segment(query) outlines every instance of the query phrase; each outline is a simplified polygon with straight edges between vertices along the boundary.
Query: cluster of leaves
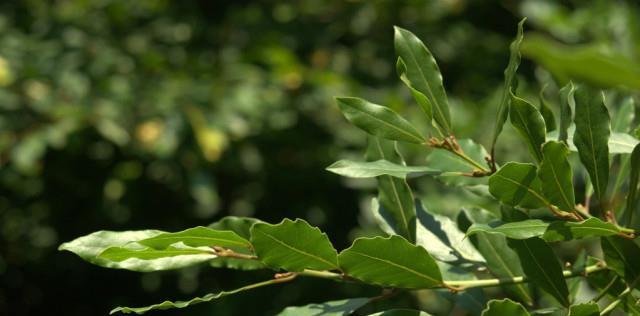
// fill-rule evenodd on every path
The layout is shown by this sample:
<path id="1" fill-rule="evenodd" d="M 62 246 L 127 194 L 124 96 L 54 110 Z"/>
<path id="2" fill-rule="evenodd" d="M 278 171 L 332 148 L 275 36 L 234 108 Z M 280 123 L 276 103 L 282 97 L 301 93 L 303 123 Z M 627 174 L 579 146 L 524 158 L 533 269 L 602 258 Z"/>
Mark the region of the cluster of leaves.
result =
<path id="1" fill-rule="evenodd" d="M 601 92 L 585 84 L 575 87 L 571 82 L 559 91 L 560 115 L 559 120 L 542 97 L 539 108 L 517 95 L 516 74 L 520 61 L 520 48 L 523 38 L 523 20 L 513 41 L 489 151 L 470 139 L 456 139 L 447 98 L 437 63 L 425 45 L 409 31 L 396 27 L 394 44 L 398 56 L 396 67 L 400 78 L 409 89 L 432 129 L 428 137 L 392 109 L 357 98 L 337 97 L 338 107 L 349 121 L 370 135 L 365 162 L 342 160 L 328 167 L 330 171 L 348 177 L 378 179 L 378 197 L 372 201 L 372 213 L 388 237 L 357 238 L 350 247 L 338 253 L 324 233 L 300 219 L 271 224 L 250 218 L 227 217 L 209 227 L 198 227 L 175 233 L 157 231 L 97 232 L 62 245 L 60 249 L 71 251 L 88 261 L 100 266 L 138 271 L 154 271 L 179 268 L 205 262 L 215 267 L 245 270 L 270 269 L 277 271 L 273 279 L 240 288 L 177 302 L 168 301 L 140 308 L 118 307 L 111 312 L 140 313 L 156 309 L 181 308 L 259 287 L 291 281 L 298 277 L 312 277 L 374 285 L 385 289 L 381 295 L 373 298 L 355 298 L 284 309 L 280 315 L 347 315 L 370 302 L 388 298 L 403 290 L 433 289 L 444 295 L 450 292 L 461 307 L 480 301 L 482 315 L 526 315 L 545 313 L 564 315 L 605 315 L 618 308 L 630 314 L 640 314 L 634 292 L 640 284 L 640 247 L 635 243 L 640 171 L 640 142 L 630 134 L 635 106 L 633 100 L 628 97 L 612 121 Z M 448 185 L 458 186 L 500 203 L 500 214 L 477 208 L 464 208 L 455 220 L 426 210 L 415 197 L 406 179 L 424 175 L 433 176 Z M 500 165 L 495 158 L 498 139 L 508 119 L 529 149 L 532 163 L 510 161 Z M 585 252 L 566 270 L 552 249 L 553 244 L 587 237 L 600 243 L 603 256 Z M 412 143 L 433 149 L 427 166 L 407 166 L 397 147 L 399 143 Z M 587 301 L 576 301 L 576 292 L 584 280 L 599 292 Z M 487 301 L 483 287 L 501 287 L 509 299 Z M 578 204 L 574 174 L 585 175 L 584 204 Z M 422 311 L 388 310 L 374 315 L 424 315 Z M 608 185 L 613 158 L 618 158 L 615 186 Z M 625 187 L 625 203 L 610 198 Z M 611 302 L 602 308 L 598 303 L 605 296 Z"/>

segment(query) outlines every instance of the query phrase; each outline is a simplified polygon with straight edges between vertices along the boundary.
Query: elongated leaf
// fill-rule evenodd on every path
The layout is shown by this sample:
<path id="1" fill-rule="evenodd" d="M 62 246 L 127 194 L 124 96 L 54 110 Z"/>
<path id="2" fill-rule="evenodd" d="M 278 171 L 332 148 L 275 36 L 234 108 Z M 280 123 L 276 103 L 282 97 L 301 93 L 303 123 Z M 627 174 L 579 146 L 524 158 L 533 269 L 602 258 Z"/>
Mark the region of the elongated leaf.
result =
<path id="1" fill-rule="evenodd" d="M 589 285 L 600 292 L 604 292 L 606 296 L 611 300 L 619 298 L 621 293 L 626 290 L 627 286 L 625 281 L 619 277 L 615 272 L 607 269 L 588 274 L 587 279 Z M 623 300 L 622 309 L 629 315 L 640 315 L 640 308 L 636 302 L 637 299 L 632 295 L 627 295 Z M 590 257 L 589 264 L 593 264 L 599 262 Z"/>
<path id="2" fill-rule="evenodd" d="M 625 213 L 624 214 L 625 218 L 625 222 L 628 226 L 632 224 L 633 216 L 636 212 L 640 203 L 639 199 L 640 183 L 640 144 L 635 147 L 630 159 L 631 165 L 629 184 L 629 190 L 627 196 Z"/>
<path id="3" fill-rule="evenodd" d="M 628 134 L 622 133 L 611 133 L 608 142 L 609 154 L 629 154 L 633 152 L 634 147 L 640 144 L 639 140 Z M 567 143 L 571 152 L 578 152 L 572 134 L 567 138 Z M 553 132 L 546 135 L 548 136 L 547 140 L 554 139 L 557 133 Z M 571 125 L 568 130 L 570 134 L 575 131 L 575 126 Z"/>
<path id="4" fill-rule="evenodd" d="M 542 186 L 542 190 L 546 198 L 553 204 L 559 207 L 561 210 L 569 212 L 575 209 L 575 196 L 573 186 L 573 176 L 571 166 L 568 160 L 569 151 L 566 145 L 560 142 L 550 141 L 542 146 L 543 159 L 538 172 L 538 176 L 545 185 Z"/>
<path id="5" fill-rule="evenodd" d="M 250 230 L 254 223 L 263 223 L 259 220 L 254 218 L 245 217 L 227 216 L 211 224 L 207 227 L 218 230 L 229 230 L 234 232 L 243 238 L 247 240 L 251 238 Z M 226 268 L 240 270 L 250 270 L 265 269 L 266 267 L 263 263 L 258 260 L 251 260 L 227 257 L 217 257 L 209 262 L 210 266 L 217 268 Z M 253 255 L 253 252 L 249 249 L 239 248 L 235 248 L 234 251 L 241 254 L 248 255 Z"/>
<path id="6" fill-rule="evenodd" d="M 576 129 L 574 135 L 574 142 L 577 148 L 582 163 L 588 171 L 597 198 L 601 201 L 603 201 L 608 182 L 609 170 L 609 150 L 608 143 L 610 132 L 610 118 L 601 93 L 592 94 L 587 87 L 582 87 L 576 91 L 576 112 L 575 119 Z"/>
<path id="7" fill-rule="evenodd" d="M 305 269 L 326 270 L 338 269 L 337 252 L 333 247 L 326 234 L 321 232 L 318 228 L 310 226 L 306 221 L 299 219 L 293 221 L 286 219 L 280 223 L 275 225 L 263 223 L 254 224 L 251 230 L 251 241 L 260 260 L 266 265 L 275 269 L 283 269 L 289 271 L 301 271 Z"/>
<path id="8" fill-rule="evenodd" d="M 294 306 L 285 308 L 282 312 L 279 313 L 275 316 L 315 316 L 319 315 L 326 316 L 344 316 L 351 315 L 354 311 L 367 304 L 371 300 L 368 298 L 353 298 L 351 299 L 338 300 L 321 303 L 311 304 L 303 306 Z"/>
<path id="9" fill-rule="evenodd" d="M 560 96 L 560 124 L 559 129 L 558 140 L 561 141 L 566 142 L 568 137 L 568 129 L 572 121 L 573 121 L 572 108 L 575 108 L 575 104 L 574 97 L 575 88 L 572 82 L 570 82 L 562 88 L 561 88 L 559 92 Z"/>
<path id="10" fill-rule="evenodd" d="M 600 314 L 600 310 L 598 304 L 594 303 L 583 303 L 585 304 L 580 304 L 571 306 L 569 312 L 568 316 L 599 316 Z"/>
<path id="11" fill-rule="evenodd" d="M 368 315 L 371 316 L 429 316 L 431 315 L 427 313 L 422 311 L 417 310 L 403 309 L 392 309 L 394 310 L 389 310 L 373 314 Z"/>
<path id="12" fill-rule="evenodd" d="M 181 242 L 188 246 L 195 247 L 209 246 L 230 247 L 236 247 L 251 248 L 249 241 L 239 236 L 235 233 L 231 231 L 217 230 L 200 226 L 198 227 L 192 228 L 176 233 L 165 233 L 149 238 L 141 240 L 137 243 L 156 249 L 163 249 L 175 243 Z"/>
<path id="13" fill-rule="evenodd" d="M 629 284 L 634 283 L 636 287 L 640 286 L 637 281 L 640 276 L 640 255 L 640 248 L 634 241 L 615 236 L 610 237 L 601 238 L 601 245 L 604 255 L 605 263 L 606 261 L 608 267 L 621 277 Z"/>
<path id="14" fill-rule="evenodd" d="M 628 97 L 623 100 L 616 113 L 612 116 L 611 127 L 612 132 L 625 133 L 625 134 L 629 132 L 633 122 L 635 115 L 635 102 L 632 97 Z"/>
<path id="15" fill-rule="evenodd" d="M 539 238 L 536 237 L 522 240 L 509 239 L 508 244 L 516 251 L 521 262 L 524 273 L 533 283 L 548 293 L 564 306 L 569 306 L 570 303 L 568 298 L 569 294 L 568 288 L 562 273 L 562 267 L 553 251 L 545 241 Z"/>
<path id="16" fill-rule="evenodd" d="M 389 217 L 394 219 L 394 230 L 399 234 L 405 237 L 412 242 L 416 240 L 416 219 L 415 206 L 412 192 L 405 179 L 401 179 L 386 175 L 377 177 L 378 183 L 378 199 L 381 206 L 380 210 L 383 217 Z M 394 142 L 370 136 L 366 154 L 367 161 L 374 161 L 382 159 L 398 164 L 404 164 L 404 161 L 397 149 Z"/>
<path id="17" fill-rule="evenodd" d="M 546 86 L 541 89 L 539 96 L 539 110 L 545 121 L 546 132 L 550 132 L 557 129 L 557 124 L 556 120 L 555 115 L 550 106 L 544 95 L 544 91 Z"/>
<path id="18" fill-rule="evenodd" d="M 388 139 L 421 144 L 425 142 L 424 138 L 413 125 L 392 110 L 384 106 L 374 104 L 362 99 L 349 97 L 338 97 L 336 100 L 341 111 L 350 122 L 372 135 Z"/>
<path id="19" fill-rule="evenodd" d="M 620 233 L 619 227 L 609 222 L 604 222 L 597 218 L 590 218 L 580 222 L 558 221 L 549 223 L 538 219 L 532 219 L 523 221 L 506 223 L 496 222 L 488 224 L 474 224 L 467 230 L 467 235 L 472 235 L 481 232 L 496 234 L 500 234 L 512 239 L 526 239 L 534 237 L 540 237 L 549 242 L 572 240 L 587 237 L 593 237 L 612 236 Z"/>
<path id="20" fill-rule="evenodd" d="M 461 186 L 474 185 L 486 183 L 486 178 L 476 178 L 459 176 L 460 173 L 472 174 L 478 168 L 465 160 L 447 150 L 434 150 L 427 158 L 427 166 L 443 172 L 444 173 L 436 178 L 448 185 L 457 186 Z M 470 139 L 459 139 L 458 143 L 463 151 L 473 160 L 482 164 L 488 156 L 488 154 L 484 147 Z"/>
<path id="21" fill-rule="evenodd" d="M 143 314 L 152 310 L 163 310 L 180 308 L 184 308 L 193 305 L 207 302 L 230 295 L 260 287 L 275 284 L 273 280 L 266 281 L 246 286 L 230 291 L 224 291 L 217 293 L 211 293 L 201 297 L 196 297 L 187 301 L 168 301 L 143 307 L 118 307 L 112 310 L 110 314 L 121 312 L 122 313 L 130 313 Z"/>
<path id="22" fill-rule="evenodd" d="M 346 160 L 339 160 L 325 169 L 327 170 L 343 176 L 357 178 L 369 178 L 387 175 L 403 179 L 411 174 L 434 175 L 438 175 L 443 172 L 424 166 L 407 166 L 390 162 L 386 160 L 380 160 L 369 162 L 362 162 Z"/>
<path id="23" fill-rule="evenodd" d="M 442 276 L 436 263 L 429 253 L 423 248 L 412 244 L 400 236 L 393 236 L 386 238 L 379 237 L 371 238 L 358 238 L 351 247 L 341 252 L 339 256 L 340 266 L 345 273 L 350 276 L 368 283 L 403 288 L 430 288 L 442 284 Z"/>
<path id="24" fill-rule="evenodd" d="M 428 249 L 430 254 L 439 261 L 450 262 L 459 260 L 459 257 L 448 241 L 445 232 L 439 228 L 439 225 L 433 217 L 425 210 L 420 201 L 416 199 L 415 203 L 416 207 L 417 222 L 416 226 L 416 244 Z"/>
<path id="25" fill-rule="evenodd" d="M 426 117 L 426 121 L 431 124 L 433 120 L 433 108 L 428 98 L 423 93 L 416 89 L 407 76 L 406 64 L 404 62 L 401 57 L 398 57 L 396 64 L 396 69 L 398 74 L 400 78 L 403 82 L 409 89 L 412 95 L 423 111 Z"/>
<path id="26" fill-rule="evenodd" d="M 443 86 L 441 73 L 435 60 L 430 52 L 420 39 L 410 32 L 397 26 L 394 29 L 394 42 L 396 53 L 403 60 L 406 79 L 413 88 L 421 93 L 429 100 L 435 121 L 444 131 L 448 135 L 452 134 L 451 121 L 449 108 L 445 90 Z"/>
<path id="27" fill-rule="evenodd" d="M 494 197 L 506 204 L 512 206 L 522 206 L 528 208 L 536 208 L 549 204 L 542 194 L 542 184 L 537 175 L 537 168 L 532 164 L 509 162 L 501 168 L 489 178 L 489 190 Z"/>
<path id="28" fill-rule="evenodd" d="M 510 115 L 510 120 L 512 124 L 527 143 L 529 150 L 535 161 L 540 162 L 542 159 L 541 145 L 544 143 L 546 131 L 545 122 L 543 117 L 536 107 L 525 100 L 518 97 L 512 94 L 511 96 Z"/>
<path id="29" fill-rule="evenodd" d="M 214 258 L 215 257 L 210 250 L 195 248 L 188 248 L 168 247 L 165 249 L 157 249 L 149 248 L 135 249 L 123 247 L 109 247 L 98 256 L 104 259 L 119 262 L 131 259 L 140 259 L 144 261 L 153 261 L 154 259 L 158 259 L 181 256 L 198 255 L 204 255 L 205 260 Z M 152 269 L 149 271 L 160 270 L 165 270 L 163 269 Z"/>
<path id="30" fill-rule="evenodd" d="M 616 88 L 621 85 L 631 88 L 640 89 L 640 65 L 619 54 L 604 53 L 596 46 L 570 46 L 559 43 L 544 36 L 536 34 L 527 34 L 527 38 L 522 44 L 522 54 L 527 57 L 533 59 L 551 72 L 563 84 L 569 80 L 584 81 L 603 86 Z"/>
<path id="31" fill-rule="evenodd" d="M 509 299 L 503 299 L 501 300 L 492 300 L 487 304 L 487 308 L 482 312 L 481 316 L 503 316 L 507 315 L 512 316 L 528 316 L 530 315 L 524 307 L 518 303 L 513 301 Z"/>
<path id="32" fill-rule="evenodd" d="M 515 87 L 516 79 L 516 73 L 520 63 L 521 58 L 520 51 L 520 46 L 523 40 L 523 26 L 527 18 L 523 18 L 519 23 L 516 37 L 510 46 L 510 56 L 508 65 L 504 72 L 504 84 L 503 91 L 500 103 L 498 104 L 498 108 L 491 146 L 491 156 L 494 157 L 496 143 L 506 121 L 509 113 L 509 108 L 511 100 L 510 93 Z"/>

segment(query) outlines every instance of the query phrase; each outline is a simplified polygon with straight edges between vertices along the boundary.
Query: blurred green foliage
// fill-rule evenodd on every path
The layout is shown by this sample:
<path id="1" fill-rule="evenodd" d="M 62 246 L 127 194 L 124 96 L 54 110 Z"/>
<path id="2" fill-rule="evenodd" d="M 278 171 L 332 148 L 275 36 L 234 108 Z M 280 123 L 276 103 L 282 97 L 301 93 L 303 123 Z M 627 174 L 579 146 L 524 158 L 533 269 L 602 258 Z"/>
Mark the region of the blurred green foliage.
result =
<path id="1" fill-rule="evenodd" d="M 527 27 L 565 45 L 580 45 L 605 61 L 619 55 L 636 68 L 640 60 L 640 10 L 634 1 L 477 1 L 471 0 L 421 1 L 209 1 L 29 0 L 0 3 L 0 244 L 0 314 L 15 315 L 43 314 L 94 315 L 125 302 L 144 303 L 229 288 L 247 283 L 247 275 L 203 267 L 177 272 L 139 275 L 123 271 L 104 271 L 55 250 L 58 243 L 100 229 L 118 230 L 152 228 L 174 231 L 197 225 L 205 225 L 225 215 L 254 216 L 271 222 L 286 217 L 302 217 L 326 231 L 342 249 L 356 236 L 376 233 L 372 219 L 363 214 L 375 186 L 372 181 L 344 181 L 323 169 L 338 158 L 361 156 L 365 136 L 347 123 L 337 111 L 333 95 L 358 95 L 418 118 L 422 114 L 396 77 L 392 42 L 393 24 L 411 30 L 428 43 L 442 70 L 459 136 L 473 136 L 487 144 L 501 88 L 503 72 L 517 21 L 524 15 L 531 19 Z M 301 282 L 267 292 L 259 291 L 191 309 L 189 314 L 252 315 L 272 314 L 286 306 L 375 293 L 359 287 Z M 589 80 L 589 74 L 550 67 L 544 60 L 554 54 L 536 54 L 542 45 L 526 34 L 524 57 L 530 57 L 549 69 L 524 61 L 520 71 L 520 90 L 536 99 L 541 83 L 549 83 L 549 96 L 558 91 L 558 83 L 572 78 Z M 417 183 L 421 192 L 440 197 L 427 206 L 445 213 L 457 211 L 462 198 L 479 199 L 474 195 L 441 187 L 429 179 Z M 451 307 L 445 298 L 426 292 L 403 299 L 436 313 L 446 313 Z M 515 146 L 501 146 L 502 156 L 523 157 L 527 152 L 510 129 L 500 140 Z M 410 161 L 425 161 L 410 147 L 404 149 Z M 592 80 L 604 86 L 618 86 L 618 82 Z M 622 95 L 611 94 L 614 101 Z"/>

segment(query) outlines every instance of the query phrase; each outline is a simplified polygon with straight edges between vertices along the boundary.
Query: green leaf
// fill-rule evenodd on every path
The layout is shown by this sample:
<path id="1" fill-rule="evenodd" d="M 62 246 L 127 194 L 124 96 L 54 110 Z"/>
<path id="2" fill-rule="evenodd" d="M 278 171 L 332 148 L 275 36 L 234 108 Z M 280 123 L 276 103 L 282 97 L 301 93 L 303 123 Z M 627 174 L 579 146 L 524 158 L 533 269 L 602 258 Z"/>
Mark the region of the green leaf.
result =
<path id="1" fill-rule="evenodd" d="M 436 178 L 448 185 L 456 186 L 461 185 L 469 185 L 478 184 L 485 180 L 481 178 L 476 178 L 460 176 L 461 173 L 471 174 L 477 169 L 474 165 L 447 150 L 442 150 L 438 149 L 431 152 L 427 158 L 427 166 L 443 172 L 444 173 Z M 470 139 L 459 139 L 458 143 L 465 154 L 475 161 L 482 162 L 489 156 L 484 147 Z"/>
<path id="2" fill-rule="evenodd" d="M 609 154 L 630 154 L 633 150 L 636 145 L 640 144 L 639 140 L 628 134 L 624 133 L 614 133 L 616 132 L 610 134 L 608 142 Z M 579 151 L 574 143 L 573 135 L 568 135 L 567 141 L 570 151 L 575 152 Z M 549 140 L 556 137 L 556 132 L 552 132 L 547 135 Z M 568 130 L 571 133 L 575 131 L 575 126 L 571 125 Z"/>
<path id="3" fill-rule="evenodd" d="M 249 285 L 230 291 L 224 291 L 217 293 L 211 293 L 201 297 L 196 297 L 187 301 L 168 301 L 143 307 L 118 307 L 112 310 L 109 314 L 119 313 L 117 312 L 143 314 L 152 310 L 163 310 L 179 308 L 185 308 L 193 305 L 211 301 L 220 298 L 230 295 L 268 285 L 275 284 L 274 279 Z"/>
<path id="4" fill-rule="evenodd" d="M 407 87 L 409 88 L 412 95 L 423 111 L 426 117 L 426 121 L 431 124 L 433 120 L 433 109 L 431 103 L 427 97 L 423 93 L 416 89 L 413 85 L 409 80 L 406 73 L 406 65 L 400 56 L 398 58 L 396 64 L 396 69 L 400 78 Z"/>
<path id="5" fill-rule="evenodd" d="M 407 166 L 390 162 L 386 160 L 380 160 L 368 162 L 363 162 L 347 160 L 340 160 L 327 167 L 326 170 L 346 177 L 359 178 L 369 178 L 387 175 L 403 179 L 410 175 L 416 174 L 425 175 L 438 175 L 443 172 L 424 166 Z"/>
<path id="6" fill-rule="evenodd" d="M 445 233 L 440 229 L 436 229 L 437 223 L 433 217 L 429 214 L 426 211 L 422 206 L 419 200 L 415 199 L 417 220 L 416 229 L 416 244 L 429 249 L 429 253 L 435 258 L 440 261 L 451 262 L 459 260 L 455 250 L 445 241 L 447 238 Z"/>
<path id="7" fill-rule="evenodd" d="M 621 85 L 631 88 L 640 89 L 640 64 L 622 55 L 602 52 L 598 46 L 570 46 L 559 43 L 544 36 L 536 34 L 527 34 L 527 38 L 522 44 L 522 54 L 527 57 L 533 59 L 553 74 L 563 84 L 571 79 L 589 82 L 601 86 L 617 88 Z"/>
<path id="8" fill-rule="evenodd" d="M 580 222 L 558 221 L 549 223 L 538 219 L 533 219 L 507 223 L 495 222 L 488 224 L 473 224 L 467 231 L 467 235 L 472 235 L 480 232 L 484 232 L 494 234 L 500 234 L 512 239 L 526 239 L 534 237 L 540 237 L 549 242 L 573 240 L 588 237 L 597 237 L 617 235 L 621 232 L 616 225 L 608 222 L 604 222 L 597 218 L 590 218 Z"/>
<path id="9" fill-rule="evenodd" d="M 600 293 L 604 292 L 609 299 L 612 300 L 619 298 L 621 293 L 625 291 L 627 287 L 626 283 L 611 270 L 607 269 L 588 274 L 587 277 L 588 284 Z M 623 298 L 623 310 L 629 315 L 640 315 L 640 308 L 636 303 L 636 298 L 632 295 L 628 295 Z M 590 258 L 588 264 L 594 264 L 599 261 Z"/>
<path id="10" fill-rule="evenodd" d="M 522 305 L 509 299 L 503 299 L 501 300 L 492 300 L 487 304 L 487 308 L 482 312 L 481 316 L 503 316 L 507 315 L 512 316 L 526 316 L 530 315 Z"/>
<path id="11" fill-rule="evenodd" d="M 442 276 L 436 263 L 429 253 L 423 248 L 412 244 L 398 235 L 385 238 L 380 237 L 370 238 L 358 238 L 351 247 L 341 252 L 339 256 L 340 267 L 347 275 L 368 283 L 384 286 L 419 289 L 424 288 L 431 288 L 442 284 Z"/>
<path id="12" fill-rule="evenodd" d="M 626 97 L 622 102 L 617 112 L 613 116 L 611 124 L 611 130 L 614 132 L 623 133 L 627 133 L 630 131 L 635 114 L 635 100 L 631 97 Z"/>
<path id="13" fill-rule="evenodd" d="M 570 308 L 568 316 L 599 316 L 600 314 L 600 310 L 598 304 L 594 303 L 582 303 L 584 304 L 572 305 Z"/>
<path id="14" fill-rule="evenodd" d="M 571 166 L 568 160 L 569 150 L 565 144 L 560 142 L 548 141 L 542 147 L 543 159 L 538 172 L 538 176 L 544 184 L 542 188 L 544 195 L 551 203 L 559 207 L 561 210 L 569 212 L 575 210 L 575 198 L 573 186 L 573 176 Z"/>
<path id="15" fill-rule="evenodd" d="M 299 219 L 292 221 L 285 218 L 280 224 L 255 223 L 251 229 L 251 241 L 260 260 L 266 265 L 272 268 L 296 272 L 306 269 L 325 270 L 331 270 L 338 269 L 337 252 L 333 247 L 326 234 L 321 232 L 318 228 L 310 226 L 306 221 Z"/>
<path id="16" fill-rule="evenodd" d="M 404 75 L 413 88 L 425 96 L 429 101 L 435 121 L 444 131 L 448 135 L 452 135 L 451 121 L 448 103 L 446 93 L 443 86 L 443 80 L 440 71 L 436 62 L 432 55 L 422 41 L 409 31 L 396 26 L 394 29 L 394 43 L 396 52 L 404 64 Z"/>
<path id="17" fill-rule="evenodd" d="M 371 300 L 368 298 L 354 298 L 350 299 L 338 300 L 315 304 L 311 304 L 303 306 L 297 306 L 287 307 L 275 316 L 315 316 L 319 315 L 326 316 L 344 316 L 351 315 L 354 311 L 367 304 Z"/>
<path id="18" fill-rule="evenodd" d="M 568 137 L 568 129 L 571 124 L 573 120 L 572 113 L 572 108 L 575 108 L 575 104 L 574 97 L 575 88 L 572 82 L 570 82 L 562 88 L 561 88 L 559 92 L 560 96 L 560 125 L 559 129 L 558 140 L 561 141 L 566 142 Z"/>
<path id="19" fill-rule="evenodd" d="M 564 306 L 569 306 L 569 293 L 567 285 L 564 278 L 561 265 L 553 251 L 545 241 L 539 238 L 536 237 L 522 240 L 509 239 L 508 244 L 515 250 L 521 262 L 524 273 L 533 283 L 548 293 Z"/>
<path id="20" fill-rule="evenodd" d="M 341 111 L 350 122 L 370 134 L 376 136 L 392 140 L 421 144 L 425 142 L 424 138 L 414 126 L 395 112 L 387 107 L 371 103 L 363 99 L 350 97 L 338 97 L 336 100 Z"/>
<path id="21" fill-rule="evenodd" d="M 527 208 L 537 208 L 547 205 L 548 201 L 543 197 L 542 190 L 542 183 L 537 175 L 537 169 L 533 164 L 510 162 L 501 168 L 489 178 L 489 190 L 492 195 L 505 204 L 512 206 L 521 206 Z"/>
<path id="22" fill-rule="evenodd" d="M 163 249 L 175 243 L 181 242 L 188 246 L 195 247 L 211 246 L 228 247 L 236 247 L 251 248 L 249 241 L 239 236 L 235 233 L 231 231 L 217 230 L 205 227 L 199 226 L 175 233 L 165 233 L 149 238 L 138 241 L 141 244 L 145 246 L 157 249 Z"/>
<path id="23" fill-rule="evenodd" d="M 510 56 L 508 65 L 504 72 L 504 85 L 500 103 L 498 105 L 497 117 L 492 139 L 491 148 L 492 158 L 498 137 L 502 131 L 504 123 L 506 122 L 509 112 L 509 108 L 511 100 L 510 96 L 510 92 L 515 88 L 516 74 L 521 59 L 520 52 L 520 46 L 523 40 L 523 26 L 527 18 L 523 18 L 519 23 L 516 37 L 510 46 Z"/>
<path id="24" fill-rule="evenodd" d="M 582 87 L 576 91 L 576 107 L 575 122 L 576 128 L 573 140 L 578 150 L 579 156 L 582 163 L 588 172 L 596 195 L 599 201 L 603 201 L 608 182 L 609 170 L 609 151 L 608 142 L 610 134 L 610 118 L 601 93 L 592 94 L 587 87 Z"/>
<path id="25" fill-rule="evenodd" d="M 634 149 L 630 159 L 631 163 L 631 167 L 629 181 L 629 188 L 627 196 L 625 213 L 624 214 L 625 218 L 625 222 L 628 226 L 632 224 L 633 216 L 636 212 L 640 203 L 640 198 L 639 194 L 640 188 L 640 143 Z"/>
<path id="26" fill-rule="evenodd" d="M 142 270 L 136 269 L 136 271 L 156 271 L 182 267 L 185 265 L 174 266 L 168 267 L 164 265 L 153 264 L 160 262 L 154 260 L 157 259 L 169 258 L 181 256 L 203 255 L 203 260 L 208 260 L 214 258 L 213 252 L 209 250 L 196 248 L 182 248 L 170 246 L 164 249 L 142 248 L 135 248 L 128 246 L 130 247 L 110 247 L 103 251 L 98 257 L 112 261 L 119 262 L 131 259 L 141 259 L 141 261 L 148 261 L 146 264 L 148 264 L 150 268 Z M 144 264 L 146 263 L 141 262 L 140 265 Z M 203 261 L 198 259 L 197 261 Z"/>
<path id="27" fill-rule="evenodd" d="M 637 280 L 640 276 L 640 255 L 640 248 L 634 241 L 616 236 L 601 238 L 601 245 L 604 255 L 605 263 L 606 261 L 608 267 L 621 277 L 629 284 L 633 283 L 637 286 L 639 285 Z"/>
<path id="28" fill-rule="evenodd" d="M 537 162 L 541 162 L 542 158 L 541 146 L 545 140 L 546 129 L 544 119 L 538 109 L 527 101 L 512 94 L 511 95 L 510 115 L 509 113 L 511 123 L 525 140 L 529 148 L 531 154 Z"/>
<path id="29" fill-rule="evenodd" d="M 429 316 L 431 315 L 427 313 L 422 311 L 417 310 L 405 309 L 392 309 L 394 310 L 389 310 L 377 313 L 371 314 L 368 316 Z"/>
<path id="30" fill-rule="evenodd" d="M 541 89 L 539 96 L 539 110 L 544 119 L 546 128 L 546 132 L 550 132 L 557 129 L 557 125 L 555 115 L 550 106 L 548 102 L 544 96 L 544 92 L 546 85 Z"/>
<path id="31" fill-rule="evenodd" d="M 379 202 L 382 207 L 380 209 L 382 216 L 393 218 L 394 230 L 399 234 L 411 241 L 415 241 L 416 229 L 416 219 L 415 206 L 411 189 L 405 179 L 401 179 L 386 175 L 377 177 L 378 183 L 378 198 Z M 404 161 L 397 149 L 394 142 L 374 137 L 369 137 L 367 151 L 365 156 L 367 160 L 372 161 L 383 159 L 398 164 L 404 164 Z"/>
<path id="32" fill-rule="evenodd" d="M 251 227 L 256 223 L 262 223 L 262 221 L 254 218 L 230 216 L 226 216 L 218 221 L 211 224 L 207 227 L 218 230 L 229 230 L 234 232 L 243 238 L 248 240 L 251 237 L 250 232 Z M 265 269 L 266 267 L 263 263 L 258 260 L 251 260 L 227 257 L 217 257 L 209 262 L 210 266 L 217 268 L 226 268 L 240 270 L 250 270 Z M 237 253 L 248 255 L 253 255 L 253 252 L 249 249 L 237 248 L 233 250 Z"/>

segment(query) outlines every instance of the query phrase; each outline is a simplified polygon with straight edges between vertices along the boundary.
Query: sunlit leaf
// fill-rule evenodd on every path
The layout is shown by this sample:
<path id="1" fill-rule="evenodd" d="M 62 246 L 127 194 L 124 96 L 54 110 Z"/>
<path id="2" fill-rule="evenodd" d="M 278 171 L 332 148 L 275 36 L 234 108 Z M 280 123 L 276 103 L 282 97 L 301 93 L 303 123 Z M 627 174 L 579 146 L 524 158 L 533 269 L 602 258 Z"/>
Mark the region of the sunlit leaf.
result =
<path id="1" fill-rule="evenodd" d="M 487 304 L 487 308 L 482 312 L 481 316 L 503 316 L 507 315 L 514 316 L 528 316 L 530 315 L 524 307 L 518 303 L 508 299 L 504 299 L 500 300 L 492 300 Z"/>
<path id="2" fill-rule="evenodd" d="M 209 246 L 230 247 L 243 247 L 247 248 L 251 247 L 249 241 L 239 236 L 235 233 L 231 231 L 217 230 L 201 226 L 192 228 L 176 233 L 165 233 L 149 238 L 138 241 L 140 244 L 157 249 L 162 249 L 176 243 L 181 242 L 188 246 L 195 247 Z"/>
<path id="3" fill-rule="evenodd" d="M 389 310 L 377 313 L 371 314 L 368 316 L 429 316 L 431 315 L 427 313 L 422 311 L 417 310 L 403 309 L 392 309 L 394 310 Z"/>
<path id="4" fill-rule="evenodd" d="M 441 171 L 424 166 L 407 166 L 390 162 L 386 160 L 380 160 L 368 162 L 363 162 L 347 160 L 340 160 L 325 168 L 329 171 L 343 176 L 357 178 L 367 178 L 387 175 L 399 178 L 405 178 L 409 175 L 415 174 L 422 175 L 438 175 L 442 173 Z"/>
<path id="5" fill-rule="evenodd" d="M 220 230 L 229 230 L 234 232 L 244 239 L 249 240 L 251 237 L 250 230 L 254 223 L 263 223 L 259 220 L 254 218 L 245 217 L 227 216 L 207 226 L 213 229 Z M 263 263 L 258 260 L 251 260 L 226 257 L 218 257 L 208 262 L 212 267 L 221 268 L 226 268 L 240 270 L 249 270 L 264 269 L 266 268 Z M 252 250 L 241 248 L 235 248 L 234 251 L 241 254 L 248 255 L 253 255 Z"/>

